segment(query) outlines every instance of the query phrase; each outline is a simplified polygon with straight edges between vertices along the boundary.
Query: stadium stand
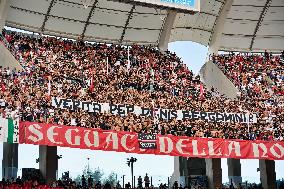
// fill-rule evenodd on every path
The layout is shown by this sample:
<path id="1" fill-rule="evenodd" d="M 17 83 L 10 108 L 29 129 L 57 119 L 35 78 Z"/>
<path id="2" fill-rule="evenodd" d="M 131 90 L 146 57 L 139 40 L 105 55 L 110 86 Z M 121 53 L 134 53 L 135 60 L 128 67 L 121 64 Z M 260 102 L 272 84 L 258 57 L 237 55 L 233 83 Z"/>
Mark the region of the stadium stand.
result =
<path id="1" fill-rule="evenodd" d="M 265 51 L 264 55 L 254 54 L 250 55 L 240 54 L 235 55 L 234 53 L 226 55 L 215 56 L 212 58 L 214 63 L 216 63 L 224 72 L 231 81 L 246 95 L 252 98 L 255 97 L 262 97 L 268 99 L 274 96 L 283 96 L 284 92 L 283 78 L 283 64 L 284 66 L 283 54 L 280 56 L 275 56 Z"/>
<path id="2" fill-rule="evenodd" d="M 28 121 L 42 122 L 85 127 L 93 127 L 107 130 L 126 131 L 180 135 L 195 137 L 207 137 L 252 140 L 260 139 L 265 140 L 283 140 L 284 136 L 283 113 L 283 82 L 280 75 L 281 62 L 279 57 L 270 56 L 232 56 L 226 59 L 222 56 L 214 57 L 214 61 L 224 70 L 230 70 L 225 73 L 243 90 L 237 99 L 227 99 L 215 89 L 207 89 L 200 80 L 199 76 L 195 76 L 175 54 L 169 52 L 161 53 L 154 47 L 134 45 L 129 48 L 124 46 L 92 43 L 80 41 L 73 41 L 52 37 L 24 34 L 7 31 L 3 31 L 3 41 L 23 67 L 24 71 L 18 71 L 7 68 L 1 68 L 1 93 L 0 97 L 5 105 L 1 109 L 1 116 L 12 117 L 20 113 L 21 119 Z M 259 123 L 250 125 L 249 131 L 247 123 L 209 123 L 199 120 L 180 121 L 175 119 L 169 121 L 159 120 L 137 116 L 132 114 L 122 117 L 115 115 L 90 113 L 82 111 L 73 111 L 55 108 L 51 106 L 51 96 L 83 100 L 118 104 L 122 103 L 148 107 L 175 108 L 200 111 L 257 112 Z M 264 60 L 265 69 L 269 70 L 274 69 L 268 74 L 271 85 L 271 90 L 265 89 L 269 85 L 266 76 L 261 77 L 260 70 L 248 69 L 255 65 L 248 59 L 260 62 Z M 243 78 L 233 77 L 239 73 L 239 68 L 253 75 L 253 80 L 244 79 L 246 74 L 241 74 Z M 247 61 L 248 65 L 235 64 L 239 59 Z M 261 90 L 261 97 L 256 92 Z M 259 82 L 263 87 L 257 88 Z"/>

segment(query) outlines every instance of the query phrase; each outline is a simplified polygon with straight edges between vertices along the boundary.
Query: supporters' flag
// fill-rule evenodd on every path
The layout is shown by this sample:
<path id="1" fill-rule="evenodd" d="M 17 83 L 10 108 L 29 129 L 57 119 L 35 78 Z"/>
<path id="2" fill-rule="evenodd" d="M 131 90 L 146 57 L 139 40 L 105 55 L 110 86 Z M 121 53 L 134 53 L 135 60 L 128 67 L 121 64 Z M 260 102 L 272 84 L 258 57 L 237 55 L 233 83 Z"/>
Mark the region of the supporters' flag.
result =
<path id="1" fill-rule="evenodd" d="M 90 82 L 90 86 L 89 89 L 92 93 L 94 90 L 94 82 L 93 75 Z"/>
<path id="2" fill-rule="evenodd" d="M 130 59 L 129 46 L 128 46 L 127 50 L 128 56 L 127 69 L 128 72 L 129 70 L 131 65 L 130 64 Z"/>
<path id="3" fill-rule="evenodd" d="M 1 118 L 0 119 L 0 141 L 4 142 L 13 143 L 19 143 L 19 119 L 15 119 L 7 118 L 9 119 Z"/>
<path id="4" fill-rule="evenodd" d="M 18 143 L 19 141 L 19 122 L 18 118 L 17 120 L 14 120 L 10 118 L 9 120 L 8 118 L 8 137 L 7 141 L 10 143 Z"/>

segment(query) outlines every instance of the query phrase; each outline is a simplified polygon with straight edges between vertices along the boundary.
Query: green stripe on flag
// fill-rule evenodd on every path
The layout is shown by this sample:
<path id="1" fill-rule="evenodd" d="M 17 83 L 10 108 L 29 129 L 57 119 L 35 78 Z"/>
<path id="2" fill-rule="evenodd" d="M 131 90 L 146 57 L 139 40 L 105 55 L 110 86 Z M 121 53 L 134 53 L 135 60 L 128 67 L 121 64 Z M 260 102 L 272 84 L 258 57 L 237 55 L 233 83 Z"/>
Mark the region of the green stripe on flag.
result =
<path id="1" fill-rule="evenodd" d="M 8 119 L 8 138 L 7 142 L 9 143 L 13 143 L 14 141 L 13 137 L 14 135 L 14 123 L 13 119 Z"/>

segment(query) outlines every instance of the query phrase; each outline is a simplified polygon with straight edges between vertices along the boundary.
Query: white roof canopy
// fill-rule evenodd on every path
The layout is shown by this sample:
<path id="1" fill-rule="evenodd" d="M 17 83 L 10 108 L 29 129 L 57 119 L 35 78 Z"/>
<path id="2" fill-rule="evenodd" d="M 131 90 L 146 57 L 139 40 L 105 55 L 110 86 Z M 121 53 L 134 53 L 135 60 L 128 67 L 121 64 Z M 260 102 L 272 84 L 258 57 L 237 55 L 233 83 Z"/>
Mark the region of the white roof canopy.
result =
<path id="1" fill-rule="evenodd" d="M 84 36 L 84 40 L 102 42 L 129 44 L 133 43 L 154 45 L 158 46 L 168 12 L 167 10 L 157 10 L 154 8 L 106 0 L 95 0 L 86 9 L 80 0 L 11 0 L 11 2 L 6 21 L 7 26 L 13 27 L 40 33 L 77 39 L 81 36 Z M 220 50 L 257 51 L 261 51 L 267 49 L 275 51 L 282 51 L 284 48 L 284 0 L 235 0 L 230 10 L 226 19 L 222 36 Z M 217 20 L 225 0 L 201 0 L 200 5 L 201 12 L 193 15 L 184 13 L 178 13 L 175 18 L 171 32 L 169 42 L 178 41 L 194 41 L 207 46 L 210 44 L 211 38 L 214 31 Z"/>

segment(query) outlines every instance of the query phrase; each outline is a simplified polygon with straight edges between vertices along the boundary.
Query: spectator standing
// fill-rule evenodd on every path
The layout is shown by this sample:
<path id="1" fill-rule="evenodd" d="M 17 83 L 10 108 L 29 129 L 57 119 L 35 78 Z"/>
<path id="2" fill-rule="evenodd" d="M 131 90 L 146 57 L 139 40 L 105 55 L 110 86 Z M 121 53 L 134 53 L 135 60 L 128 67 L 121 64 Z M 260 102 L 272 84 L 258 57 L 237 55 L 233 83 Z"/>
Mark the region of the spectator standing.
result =
<path id="1" fill-rule="evenodd" d="M 20 176 L 18 176 L 16 180 L 16 184 L 21 185 L 22 183 Z"/>
<path id="2" fill-rule="evenodd" d="M 142 188 L 142 182 L 143 184 L 142 178 L 140 175 L 138 178 L 138 188 Z"/>
<path id="3" fill-rule="evenodd" d="M 178 189 L 178 182 L 176 180 L 173 185 L 173 189 Z"/>
<path id="4" fill-rule="evenodd" d="M 81 181 L 82 183 L 82 187 L 84 187 L 82 188 L 87 187 L 86 178 L 85 179 L 84 175 L 82 175 Z"/>
<path id="5" fill-rule="evenodd" d="M 128 189 L 132 188 L 131 187 L 131 185 L 129 181 L 126 185 L 125 183 L 125 188 Z"/>
<path id="6" fill-rule="evenodd" d="M 148 175 L 147 172 L 144 178 L 145 186 L 145 188 L 149 188 L 150 184 L 150 180 Z"/>
<path id="7" fill-rule="evenodd" d="M 91 175 L 90 175 L 88 179 L 88 187 L 93 187 L 93 179 Z"/>
<path id="8" fill-rule="evenodd" d="M 95 186 L 95 189 L 101 189 L 102 186 L 100 181 L 99 180 Z"/>
<path id="9" fill-rule="evenodd" d="M 119 180 L 116 185 L 116 187 L 117 189 L 121 189 L 121 184 L 120 186 Z"/>

